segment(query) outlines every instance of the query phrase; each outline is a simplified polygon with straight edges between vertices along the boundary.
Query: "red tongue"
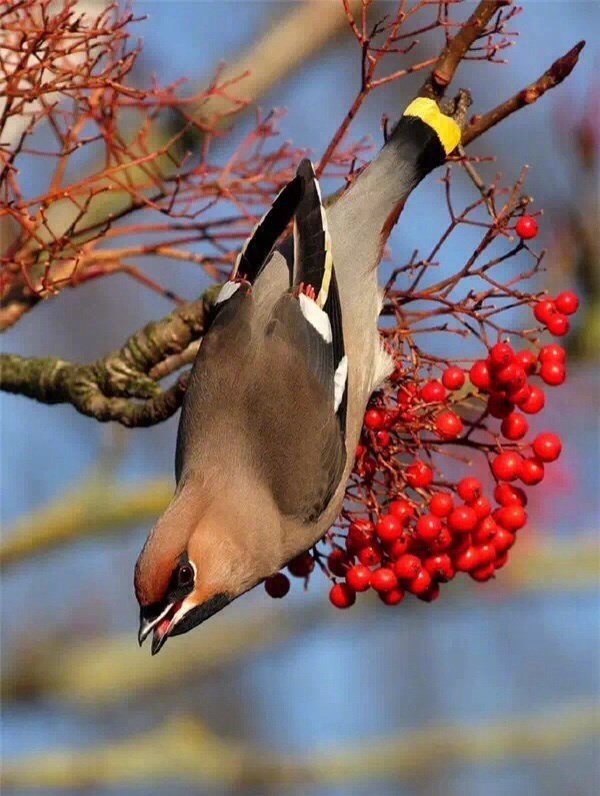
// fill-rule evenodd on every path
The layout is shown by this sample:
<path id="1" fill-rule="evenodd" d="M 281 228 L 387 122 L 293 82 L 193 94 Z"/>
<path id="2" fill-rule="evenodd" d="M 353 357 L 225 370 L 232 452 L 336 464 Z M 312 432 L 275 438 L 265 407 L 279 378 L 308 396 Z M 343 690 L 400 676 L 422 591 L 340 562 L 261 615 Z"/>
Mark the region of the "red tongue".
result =
<path id="1" fill-rule="evenodd" d="M 171 618 L 165 617 L 167 618 L 162 619 L 160 623 L 156 626 L 155 631 L 161 638 L 164 635 L 168 628 L 171 622 Z"/>

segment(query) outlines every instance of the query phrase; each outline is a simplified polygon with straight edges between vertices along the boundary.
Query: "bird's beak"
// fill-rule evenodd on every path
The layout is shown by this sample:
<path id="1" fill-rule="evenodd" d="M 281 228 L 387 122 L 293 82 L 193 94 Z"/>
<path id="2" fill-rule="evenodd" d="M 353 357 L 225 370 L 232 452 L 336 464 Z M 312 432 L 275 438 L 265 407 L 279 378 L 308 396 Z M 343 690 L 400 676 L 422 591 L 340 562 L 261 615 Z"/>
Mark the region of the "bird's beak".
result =
<path id="1" fill-rule="evenodd" d="M 167 605 L 161 613 L 150 618 L 146 617 L 142 608 L 140 616 L 140 622 L 138 634 L 138 640 L 140 647 L 152 631 L 154 631 L 154 636 L 152 644 L 152 654 L 156 654 L 164 644 L 176 620 L 176 615 L 181 607 L 182 602 L 175 602 Z"/>
<path id="2" fill-rule="evenodd" d="M 147 636 L 153 631 L 153 638 L 151 648 L 152 655 L 157 654 L 170 636 L 180 635 L 187 632 L 215 614 L 231 602 L 232 598 L 224 592 L 214 595 L 202 604 L 194 604 L 188 599 L 170 604 L 156 617 L 149 619 L 144 616 L 142 611 L 138 636 L 140 646 Z"/>

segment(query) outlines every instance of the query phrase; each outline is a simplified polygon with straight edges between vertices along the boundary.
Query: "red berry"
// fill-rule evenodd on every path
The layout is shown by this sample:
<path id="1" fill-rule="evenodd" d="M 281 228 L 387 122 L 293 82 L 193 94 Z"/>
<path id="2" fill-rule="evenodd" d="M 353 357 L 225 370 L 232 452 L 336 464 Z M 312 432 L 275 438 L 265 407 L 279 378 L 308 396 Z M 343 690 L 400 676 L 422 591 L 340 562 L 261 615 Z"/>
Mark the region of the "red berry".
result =
<path id="1" fill-rule="evenodd" d="M 398 587 L 398 580 L 392 569 L 387 567 L 383 567 L 374 571 L 371 576 L 371 585 L 374 590 L 378 592 L 386 592 Z"/>
<path id="2" fill-rule="evenodd" d="M 491 416 L 498 419 L 502 419 L 508 416 L 514 409 L 514 404 L 510 400 L 500 393 L 492 393 L 488 399 L 487 409 Z"/>
<path id="3" fill-rule="evenodd" d="M 464 572 L 469 572 L 480 564 L 479 556 L 477 548 L 470 546 L 455 558 L 454 563 L 456 570 Z"/>
<path id="4" fill-rule="evenodd" d="M 419 599 L 425 602 L 429 603 L 437 600 L 440 594 L 440 585 L 436 582 L 432 582 L 429 588 L 423 593 L 419 592 L 419 593 L 414 592 Z"/>
<path id="5" fill-rule="evenodd" d="M 474 544 L 485 544 L 491 541 L 495 536 L 498 530 L 498 527 L 494 519 L 488 515 L 480 520 L 475 530 L 472 534 L 472 539 Z"/>
<path id="6" fill-rule="evenodd" d="M 568 291 L 560 293 L 555 300 L 556 306 L 559 312 L 568 315 L 576 313 L 579 307 L 579 298 L 575 293 Z"/>
<path id="7" fill-rule="evenodd" d="M 389 591 L 379 593 L 379 599 L 385 604 L 389 606 L 394 606 L 400 603 L 404 599 L 405 593 L 403 589 L 399 588 L 395 588 Z"/>
<path id="8" fill-rule="evenodd" d="M 483 487 L 480 480 L 474 477 L 465 477 L 458 484 L 457 491 L 462 500 L 467 503 L 471 503 L 477 500 L 482 495 Z"/>
<path id="9" fill-rule="evenodd" d="M 524 527 L 527 521 L 527 514 L 524 509 L 520 504 L 513 503 L 499 509 L 495 514 L 495 519 L 498 525 L 507 530 L 513 532 L 519 530 Z"/>
<path id="10" fill-rule="evenodd" d="M 401 364 L 396 364 L 394 371 L 390 377 L 390 381 L 394 383 L 400 381 L 404 376 L 404 370 Z"/>
<path id="11" fill-rule="evenodd" d="M 543 462 L 550 462 L 555 461 L 559 457 L 562 450 L 562 443 L 559 436 L 550 432 L 546 432 L 538 435 L 533 443 L 533 450 L 536 456 Z"/>
<path id="12" fill-rule="evenodd" d="M 385 542 L 391 542 L 403 535 L 404 523 L 399 518 L 391 514 L 388 514 L 381 517 L 377 525 L 376 532 L 378 537 Z"/>
<path id="13" fill-rule="evenodd" d="M 440 532 L 436 538 L 428 543 L 429 550 L 434 553 L 441 553 L 451 548 L 453 541 L 453 537 L 451 532 L 446 526 L 442 526 Z"/>
<path id="14" fill-rule="evenodd" d="M 503 506 L 506 506 L 515 503 L 523 506 L 527 505 L 527 497 L 524 491 L 519 487 L 504 483 L 496 486 L 494 494 L 496 502 Z"/>
<path id="15" fill-rule="evenodd" d="M 483 520 L 491 514 L 492 509 L 492 505 L 486 496 L 482 496 L 469 504 L 477 516 L 478 520 Z"/>
<path id="16" fill-rule="evenodd" d="M 557 313 L 548 319 L 546 326 L 549 332 L 555 336 L 564 336 L 570 331 L 570 323 L 566 315 L 561 313 Z"/>
<path id="17" fill-rule="evenodd" d="M 370 569 L 363 565 L 354 565 L 349 570 L 346 576 L 346 583 L 356 592 L 363 592 L 369 589 L 371 582 L 371 578 L 372 574 Z"/>
<path id="18" fill-rule="evenodd" d="M 442 403 L 446 398 L 446 390 L 442 383 L 438 381 L 429 381 L 424 385 L 420 391 L 420 398 L 427 403 Z"/>
<path id="19" fill-rule="evenodd" d="M 446 492 L 441 492 L 436 494 L 430 499 L 429 508 L 431 513 L 437 517 L 444 517 L 448 516 L 454 507 L 454 503 L 452 495 Z"/>
<path id="20" fill-rule="evenodd" d="M 492 464 L 492 470 L 497 479 L 504 481 L 513 481 L 518 477 L 522 460 L 520 455 L 514 452 L 507 451 L 498 455 Z"/>
<path id="21" fill-rule="evenodd" d="M 376 437 L 381 433 L 383 435 L 382 439 L 385 439 L 386 429 L 391 429 L 395 425 L 398 420 L 400 412 L 396 409 L 386 410 L 384 413 L 384 431 L 380 432 L 377 432 Z"/>
<path id="22" fill-rule="evenodd" d="M 529 429 L 529 425 L 527 419 L 521 414 L 517 412 L 513 412 L 502 420 L 501 431 L 506 438 L 512 441 L 516 441 L 522 439 L 527 433 Z"/>
<path id="23" fill-rule="evenodd" d="M 536 303 L 534 310 L 534 317 L 542 324 L 546 325 L 548 322 L 557 312 L 555 303 L 549 299 L 542 299 Z"/>
<path id="24" fill-rule="evenodd" d="M 415 578 L 408 583 L 407 590 L 413 594 L 418 596 L 423 595 L 429 590 L 432 584 L 432 579 L 430 574 L 426 570 L 422 569 Z"/>
<path id="25" fill-rule="evenodd" d="M 499 527 L 497 530 L 491 542 L 497 553 L 502 554 L 509 550 L 514 545 L 515 535 L 505 528 Z"/>
<path id="26" fill-rule="evenodd" d="M 371 430 L 376 431 L 382 429 L 385 424 L 385 416 L 383 412 L 377 409 L 373 409 L 366 412 L 364 420 L 364 425 Z"/>
<path id="27" fill-rule="evenodd" d="M 494 576 L 495 568 L 494 563 L 489 563 L 482 566 L 477 567 L 469 573 L 471 577 L 475 580 L 479 582 L 485 582 L 489 580 Z"/>
<path id="28" fill-rule="evenodd" d="M 425 569 L 433 579 L 444 582 L 450 581 L 455 575 L 455 570 L 449 555 L 445 554 L 440 554 L 427 558 L 424 562 Z"/>
<path id="29" fill-rule="evenodd" d="M 535 384 L 530 389 L 530 393 L 528 399 L 519 405 L 522 411 L 528 414 L 537 414 L 544 408 L 545 402 L 545 398 L 543 390 Z"/>
<path id="30" fill-rule="evenodd" d="M 541 348 L 538 357 L 539 363 L 551 362 L 564 363 L 566 359 L 566 352 L 564 348 L 557 344 L 549 344 Z"/>
<path id="31" fill-rule="evenodd" d="M 375 530 L 374 524 L 368 520 L 361 519 L 355 521 L 350 525 L 347 538 L 347 548 L 357 550 L 371 543 Z"/>
<path id="32" fill-rule="evenodd" d="M 524 349 L 516 354 L 515 360 L 520 367 L 522 367 L 526 374 L 530 375 L 535 371 L 537 363 L 537 358 L 534 352 L 529 349 Z"/>
<path id="33" fill-rule="evenodd" d="M 344 576 L 349 566 L 349 560 L 347 554 L 339 548 L 334 548 L 328 557 L 327 566 L 331 574 L 338 576 Z"/>
<path id="34" fill-rule="evenodd" d="M 499 342 L 490 349 L 489 360 L 491 365 L 496 369 L 501 369 L 513 362 L 515 355 L 513 348 L 507 343 Z"/>
<path id="35" fill-rule="evenodd" d="M 364 479 L 368 480 L 372 479 L 377 469 L 377 463 L 372 457 L 366 456 L 359 465 L 358 472 Z"/>
<path id="36" fill-rule="evenodd" d="M 376 432 L 376 438 L 377 444 L 381 447 L 388 447 L 391 441 L 391 437 L 389 431 L 385 430 L 381 430 Z"/>
<path id="37" fill-rule="evenodd" d="M 517 220 L 515 228 L 517 235 L 523 240 L 529 240 L 535 238 L 538 234 L 538 224 L 534 216 L 524 215 Z"/>
<path id="38" fill-rule="evenodd" d="M 400 538 L 396 539 L 391 543 L 386 546 L 387 552 L 390 558 L 394 560 L 398 559 L 401 556 L 407 551 L 409 545 L 409 541 L 406 536 L 401 536 Z"/>
<path id="39" fill-rule="evenodd" d="M 488 363 L 483 360 L 478 360 L 471 368 L 469 374 L 470 381 L 477 389 L 485 391 L 489 390 L 491 386 L 491 378 L 490 369 Z"/>
<path id="40" fill-rule="evenodd" d="M 287 568 L 291 575 L 298 577 L 307 577 L 312 571 L 315 565 L 315 561 L 312 555 L 308 551 L 297 556 L 288 563 Z"/>
<path id="41" fill-rule="evenodd" d="M 391 502 L 388 508 L 390 514 L 396 517 L 402 521 L 404 526 L 410 518 L 414 517 L 415 511 L 411 504 L 405 500 L 399 500 Z"/>
<path id="42" fill-rule="evenodd" d="M 498 555 L 494 563 L 494 567 L 496 571 L 504 566 L 508 562 L 509 558 L 509 553 L 505 551 L 505 553 Z"/>
<path id="43" fill-rule="evenodd" d="M 543 462 L 536 458 L 531 457 L 523 460 L 521 464 L 519 475 L 521 481 L 528 486 L 532 486 L 541 482 L 544 477 L 544 466 Z"/>
<path id="44" fill-rule="evenodd" d="M 361 564 L 368 566 L 376 566 L 381 563 L 383 557 L 380 546 L 377 544 L 373 544 L 362 548 L 358 552 L 357 556 Z"/>
<path id="45" fill-rule="evenodd" d="M 513 362 L 508 365 L 500 369 L 495 375 L 496 382 L 504 388 L 515 391 L 524 387 L 527 381 L 527 376 L 523 368 L 515 362 Z"/>
<path id="46" fill-rule="evenodd" d="M 451 549 L 451 555 L 455 558 L 459 555 L 466 551 L 472 544 L 472 534 L 469 533 L 458 536 L 458 535 L 454 537 L 453 542 Z"/>
<path id="47" fill-rule="evenodd" d="M 417 389 L 414 384 L 410 384 L 402 387 L 397 394 L 397 402 L 400 407 L 405 408 L 411 406 L 415 399 L 417 393 Z"/>
<path id="48" fill-rule="evenodd" d="M 469 533 L 476 527 L 478 520 L 476 513 L 470 506 L 457 506 L 452 512 L 448 518 L 448 527 L 455 533 Z"/>
<path id="49" fill-rule="evenodd" d="M 355 456 L 356 459 L 360 459 L 365 453 L 366 452 L 366 448 L 363 444 L 358 444 L 356 449 Z"/>
<path id="50" fill-rule="evenodd" d="M 433 514 L 427 514 L 420 517 L 416 524 L 416 532 L 418 537 L 424 541 L 427 542 L 434 540 L 438 535 L 441 530 L 442 526 L 441 520 Z"/>
<path id="51" fill-rule="evenodd" d="M 397 559 L 394 565 L 394 572 L 397 578 L 404 581 L 413 581 L 422 570 L 422 562 L 417 556 L 410 554 L 406 554 Z"/>
<path id="52" fill-rule="evenodd" d="M 346 583 L 336 583 L 331 589 L 329 595 L 329 600 L 336 608 L 343 609 L 349 608 L 355 603 L 356 597 L 355 591 Z"/>
<path id="53" fill-rule="evenodd" d="M 526 384 L 523 387 L 515 389 L 509 388 L 507 391 L 507 396 L 508 400 L 520 407 L 529 399 L 531 393 L 531 389 L 530 385 Z"/>
<path id="54" fill-rule="evenodd" d="M 445 411 L 438 415 L 435 421 L 436 431 L 438 435 L 444 439 L 454 439 L 462 433 L 463 429 L 463 424 L 461 418 L 455 413 L 451 411 Z"/>
<path id="55" fill-rule="evenodd" d="M 416 461 L 408 467 L 405 474 L 405 478 L 408 485 L 414 488 L 424 488 L 430 485 L 433 480 L 433 472 L 430 467 L 423 462 L 419 461 Z"/>
<path id="56" fill-rule="evenodd" d="M 284 573 L 278 573 L 265 579 L 264 584 L 265 590 L 270 597 L 278 599 L 278 598 L 282 598 L 289 592 L 290 586 L 290 580 Z"/>
<path id="57" fill-rule="evenodd" d="M 551 361 L 544 361 L 541 367 L 540 376 L 544 382 L 550 386 L 559 386 L 564 383 L 566 376 L 566 371 L 564 365 L 560 363 Z"/>
<path id="58" fill-rule="evenodd" d="M 442 384 L 448 389 L 453 391 L 463 388 L 465 381 L 465 373 L 459 366 L 452 366 L 445 370 L 442 376 Z"/>
<path id="59" fill-rule="evenodd" d="M 476 547 L 477 552 L 481 566 L 488 564 L 494 561 L 496 557 L 496 551 L 493 545 L 485 544 L 480 546 Z"/>

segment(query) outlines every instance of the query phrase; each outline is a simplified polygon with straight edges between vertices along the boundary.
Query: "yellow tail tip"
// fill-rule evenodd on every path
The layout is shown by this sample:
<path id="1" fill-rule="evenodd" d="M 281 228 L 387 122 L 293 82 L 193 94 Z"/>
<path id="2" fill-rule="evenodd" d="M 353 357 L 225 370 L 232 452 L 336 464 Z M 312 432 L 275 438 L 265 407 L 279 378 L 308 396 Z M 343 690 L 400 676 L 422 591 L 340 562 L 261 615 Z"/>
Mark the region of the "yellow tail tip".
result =
<path id="1" fill-rule="evenodd" d="M 445 151 L 447 156 L 459 145 L 461 138 L 461 129 L 455 120 L 443 114 L 434 100 L 420 97 L 411 102 L 404 112 L 404 116 L 418 117 L 435 131 Z"/>

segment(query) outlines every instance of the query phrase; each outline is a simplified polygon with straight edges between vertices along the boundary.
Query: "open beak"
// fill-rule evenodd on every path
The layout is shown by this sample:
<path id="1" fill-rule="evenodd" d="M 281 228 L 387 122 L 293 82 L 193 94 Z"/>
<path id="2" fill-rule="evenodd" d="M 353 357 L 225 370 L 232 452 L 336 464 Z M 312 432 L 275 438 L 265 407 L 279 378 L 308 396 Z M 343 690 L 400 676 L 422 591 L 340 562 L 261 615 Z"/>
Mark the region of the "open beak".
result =
<path id="1" fill-rule="evenodd" d="M 153 637 L 151 651 L 153 656 L 162 648 L 178 619 L 177 615 L 182 605 L 182 601 L 178 601 L 167 606 L 163 612 L 156 617 L 151 619 L 147 619 L 142 615 L 140 619 L 140 623 L 138 635 L 138 641 L 141 646 L 149 634 L 153 631 Z"/>
<path id="2" fill-rule="evenodd" d="M 158 653 L 171 635 L 176 636 L 187 632 L 218 612 L 231 602 L 232 597 L 225 593 L 218 593 L 201 604 L 193 604 L 189 599 L 168 604 L 158 616 L 146 617 L 142 608 L 138 638 L 140 646 L 149 634 L 153 631 L 153 638 L 151 648 L 152 655 Z"/>

